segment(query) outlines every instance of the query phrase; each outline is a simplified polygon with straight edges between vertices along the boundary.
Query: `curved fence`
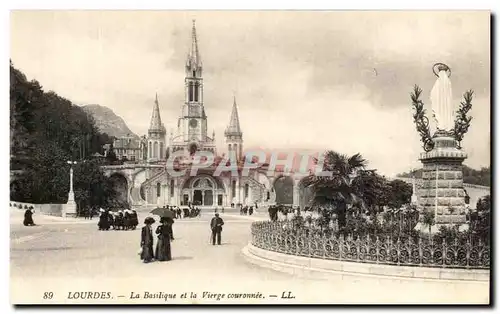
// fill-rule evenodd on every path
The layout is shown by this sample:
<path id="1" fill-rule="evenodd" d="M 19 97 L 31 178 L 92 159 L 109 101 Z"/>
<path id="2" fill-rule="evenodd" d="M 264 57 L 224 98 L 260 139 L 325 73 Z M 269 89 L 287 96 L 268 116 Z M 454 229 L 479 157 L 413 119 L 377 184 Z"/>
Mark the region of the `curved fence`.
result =
<path id="1" fill-rule="evenodd" d="M 307 257 L 340 261 L 407 266 L 418 266 L 448 268 L 481 269 L 490 269 L 490 247 L 480 241 L 473 242 L 469 240 L 461 241 L 456 240 L 449 244 L 445 240 L 439 241 L 420 239 L 416 241 L 411 238 L 397 238 L 370 236 L 357 238 L 338 236 L 326 236 L 314 229 L 307 227 L 294 228 L 293 223 L 280 221 L 279 222 L 261 221 L 253 223 L 251 228 L 252 244 L 259 248 L 285 254 Z"/>

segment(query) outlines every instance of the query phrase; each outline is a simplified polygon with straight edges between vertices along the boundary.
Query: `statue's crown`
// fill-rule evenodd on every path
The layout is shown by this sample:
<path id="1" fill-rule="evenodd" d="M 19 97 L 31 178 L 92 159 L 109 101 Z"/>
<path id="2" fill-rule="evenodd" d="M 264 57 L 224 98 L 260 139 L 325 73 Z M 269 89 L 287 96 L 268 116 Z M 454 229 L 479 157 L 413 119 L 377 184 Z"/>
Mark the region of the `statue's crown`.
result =
<path id="1" fill-rule="evenodd" d="M 438 66 L 438 70 L 441 71 L 447 71 L 449 69 L 448 66 L 444 65 L 445 64 L 441 64 L 439 65 Z"/>

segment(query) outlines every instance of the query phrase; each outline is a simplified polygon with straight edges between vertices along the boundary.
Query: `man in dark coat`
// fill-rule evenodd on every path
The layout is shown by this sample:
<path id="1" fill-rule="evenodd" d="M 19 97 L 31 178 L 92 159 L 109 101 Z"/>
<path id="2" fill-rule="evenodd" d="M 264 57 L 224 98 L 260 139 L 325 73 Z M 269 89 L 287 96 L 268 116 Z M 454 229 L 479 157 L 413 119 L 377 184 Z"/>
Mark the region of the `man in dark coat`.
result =
<path id="1" fill-rule="evenodd" d="M 222 218 L 220 218 L 218 212 L 217 214 L 216 212 L 215 217 L 212 218 L 210 225 L 212 232 L 212 244 L 215 245 L 216 239 L 217 236 L 217 244 L 221 246 L 221 237 L 222 227 L 224 224 L 224 222 Z"/>

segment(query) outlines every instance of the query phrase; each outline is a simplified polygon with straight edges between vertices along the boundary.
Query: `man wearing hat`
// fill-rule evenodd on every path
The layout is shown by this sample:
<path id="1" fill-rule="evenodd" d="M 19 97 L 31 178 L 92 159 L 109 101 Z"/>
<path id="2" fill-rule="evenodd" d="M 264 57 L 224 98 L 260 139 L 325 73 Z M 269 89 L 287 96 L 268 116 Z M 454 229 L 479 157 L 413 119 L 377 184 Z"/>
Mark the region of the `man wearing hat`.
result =
<path id="1" fill-rule="evenodd" d="M 216 239 L 217 236 L 217 244 L 221 246 L 221 237 L 222 227 L 224 224 L 223 219 L 219 217 L 219 213 L 215 213 L 215 217 L 213 217 L 210 224 L 212 232 L 212 244 L 215 245 Z"/>

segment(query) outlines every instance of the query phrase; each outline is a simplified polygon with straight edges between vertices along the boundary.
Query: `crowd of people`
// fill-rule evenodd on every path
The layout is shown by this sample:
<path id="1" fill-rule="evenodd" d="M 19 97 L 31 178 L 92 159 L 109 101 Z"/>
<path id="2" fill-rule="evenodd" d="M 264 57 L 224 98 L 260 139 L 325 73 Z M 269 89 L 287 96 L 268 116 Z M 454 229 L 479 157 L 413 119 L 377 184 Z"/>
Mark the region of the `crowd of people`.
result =
<path id="1" fill-rule="evenodd" d="M 116 230 L 135 230 L 138 224 L 138 219 L 137 212 L 132 209 L 119 210 L 115 212 L 108 210 L 100 209 L 101 213 L 99 217 L 98 230 L 106 230 L 106 231 L 111 229 Z"/>
<path id="2" fill-rule="evenodd" d="M 240 215 L 252 215 L 254 212 L 254 207 L 252 206 L 242 206 L 240 209 Z"/>
<path id="3" fill-rule="evenodd" d="M 190 218 L 201 217 L 201 211 L 199 208 L 190 204 L 187 206 L 182 208 L 182 209 L 178 206 L 165 205 L 164 208 L 165 208 L 173 212 L 174 216 L 175 219 Z"/>
<path id="4" fill-rule="evenodd" d="M 279 204 L 275 205 L 271 205 L 268 209 L 269 217 L 271 221 L 278 221 L 281 215 L 282 220 L 286 220 L 290 214 L 294 215 L 296 214 L 300 214 L 300 213 L 299 209 L 295 209 L 291 206 Z M 304 209 L 307 211 L 308 209 L 309 208 Z"/>

